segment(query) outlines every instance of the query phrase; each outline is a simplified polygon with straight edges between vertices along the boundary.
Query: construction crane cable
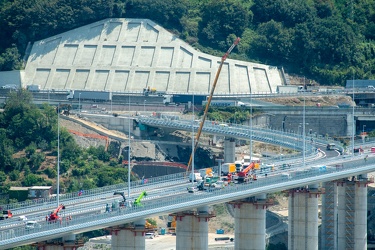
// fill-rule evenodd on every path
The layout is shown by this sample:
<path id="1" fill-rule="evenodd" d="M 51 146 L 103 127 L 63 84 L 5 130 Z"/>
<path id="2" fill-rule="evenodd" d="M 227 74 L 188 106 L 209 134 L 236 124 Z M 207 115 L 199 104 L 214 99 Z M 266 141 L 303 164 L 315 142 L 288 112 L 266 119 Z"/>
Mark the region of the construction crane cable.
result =
<path id="1" fill-rule="evenodd" d="M 202 130 L 205 121 L 207 116 L 209 105 L 210 107 L 211 100 L 213 96 L 216 86 L 222 67 L 224 63 L 224 62 L 235 46 L 239 43 L 240 39 L 239 37 L 238 37 L 231 46 L 221 59 L 221 62 L 217 71 L 212 88 L 206 104 L 205 110 L 198 130 L 196 135 L 194 147 L 190 156 L 190 158 L 187 167 L 187 171 L 188 173 L 191 169 L 190 168 L 192 163 L 193 153 L 194 155 L 198 146 L 199 140 Z"/>

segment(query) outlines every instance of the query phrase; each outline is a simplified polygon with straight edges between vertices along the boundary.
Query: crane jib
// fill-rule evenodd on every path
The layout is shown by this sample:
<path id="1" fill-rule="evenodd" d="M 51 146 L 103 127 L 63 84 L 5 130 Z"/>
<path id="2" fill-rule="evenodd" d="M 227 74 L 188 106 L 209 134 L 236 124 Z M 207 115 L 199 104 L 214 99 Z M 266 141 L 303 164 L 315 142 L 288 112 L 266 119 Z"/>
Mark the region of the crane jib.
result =
<path id="1" fill-rule="evenodd" d="M 191 154 L 190 157 L 187 167 L 187 173 L 188 171 L 189 173 L 192 162 L 193 156 L 194 155 L 198 145 L 201 133 L 208 111 L 208 107 L 210 106 L 211 100 L 215 90 L 216 86 L 221 70 L 223 64 L 227 57 L 231 52 L 235 46 L 239 43 L 240 39 L 239 36 L 233 43 L 231 46 L 222 58 L 222 59 L 215 77 L 210 94 L 208 98 L 205 110 L 197 132 L 195 144 Z"/>

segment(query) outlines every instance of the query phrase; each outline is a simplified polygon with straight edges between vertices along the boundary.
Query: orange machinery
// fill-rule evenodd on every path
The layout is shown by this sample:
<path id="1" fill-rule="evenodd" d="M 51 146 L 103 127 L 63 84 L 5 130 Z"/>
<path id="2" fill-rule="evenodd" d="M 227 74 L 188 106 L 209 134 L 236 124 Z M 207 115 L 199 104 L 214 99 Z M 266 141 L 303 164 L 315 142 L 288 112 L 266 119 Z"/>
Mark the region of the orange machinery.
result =
<path id="1" fill-rule="evenodd" d="M 60 210 L 65 209 L 65 206 L 62 204 L 60 204 L 48 217 L 48 222 L 55 222 L 59 220 L 60 222 L 62 221 L 61 217 L 58 216 L 59 211 L 62 211 Z"/>

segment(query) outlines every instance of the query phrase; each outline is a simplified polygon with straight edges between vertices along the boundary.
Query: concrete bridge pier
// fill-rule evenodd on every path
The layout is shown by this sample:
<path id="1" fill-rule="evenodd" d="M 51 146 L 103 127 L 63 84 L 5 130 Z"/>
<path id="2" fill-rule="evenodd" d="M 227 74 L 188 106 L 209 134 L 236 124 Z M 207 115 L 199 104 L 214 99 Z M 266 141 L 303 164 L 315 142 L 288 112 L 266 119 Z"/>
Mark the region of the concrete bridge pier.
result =
<path id="1" fill-rule="evenodd" d="M 251 197 L 245 200 L 236 201 L 230 202 L 234 208 L 235 228 L 235 239 L 234 250 L 264 250 L 266 247 L 266 210 L 268 206 L 272 205 L 272 203 L 266 199 L 266 194 L 265 194 L 254 197 Z"/>
<path id="2" fill-rule="evenodd" d="M 68 235 L 67 235 L 62 238 L 54 240 L 50 240 L 46 242 L 34 244 L 38 250 L 75 250 L 84 245 L 83 241 L 77 241 L 76 239 L 76 235 L 74 234 L 70 234 Z"/>
<path id="3" fill-rule="evenodd" d="M 338 214 L 337 249 L 352 249 L 354 250 L 367 249 L 367 184 L 374 181 L 373 180 L 369 180 L 366 175 L 360 175 L 362 176 L 352 177 L 350 180 L 346 179 L 337 182 L 338 188 Z"/>
<path id="4" fill-rule="evenodd" d="M 235 138 L 228 138 L 226 137 L 224 141 L 224 161 L 227 162 L 235 162 Z"/>
<path id="5" fill-rule="evenodd" d="M 145 249 L 145 220 L 141 220 L 133 223 L 135 224 L 133 225 L 128 224 L 124 226 L 114 227 L 111 228 L 111 250 L 121 250 L 125 249 L 130 250 L 140 250 Z"/>
<path id="6" fill-rule="evenodd" d="M 318 189 L 318 185 L 310 185 L 307 187 L 303 187 L 296 189 L 289 190 L 289 203 L 288 220 L 289 218 L 288 227 L 288 250 L 298 250 L 302 249 L 309 250 L 318 250 L 318 198 L 322 191 Z"/>
<path id="7" fill-rule="evenodd" d="M 180 212 L 175 214 L 176 218 L 176 250 L 201 250 L 208 249 L 208 223 L 210 218 L 214 217 L 214 214 L 210 213 L 207 205 L 202 207 L 198 207 L 196 211 L 190 211 Z"/>
<path id="8" fill-rule="evenodd" d="M 325 193 L 322 197 L 321 218 L 322 216 L 321 233 L 321 245 L 320 249 L 324 250 L 337 249 L 337 203 L 338 199 L 337 192 L 337 183 L 332 181 L 333 182 L 326 182 L 321 186 L 325 189 Z"/>

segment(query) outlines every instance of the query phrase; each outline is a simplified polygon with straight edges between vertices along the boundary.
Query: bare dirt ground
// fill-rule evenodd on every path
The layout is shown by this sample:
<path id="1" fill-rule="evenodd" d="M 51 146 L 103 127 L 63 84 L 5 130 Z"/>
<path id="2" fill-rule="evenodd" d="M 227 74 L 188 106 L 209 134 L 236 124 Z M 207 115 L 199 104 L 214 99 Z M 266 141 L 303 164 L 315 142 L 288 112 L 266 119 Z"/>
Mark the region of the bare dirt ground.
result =
<path id="1" fill-rule="evenodd" d="M 352 105 L 353 103 L 352 98 L 348 96 L 336 95 L 328 95 L 324 96 L 319 95 L 315 96 L 308 96 L 304 98 L 301 94 L 301 96 L 295 97 L 290 97 L 268 98 L 262 98 L 261 100 L 263 101 L 290 106 L 303 106 L 305 101 L 305 106 L 317 106 L 318 104 L 323 107 L 324 106 L 337 106 L 344 103 L 347 104 Z"/>

